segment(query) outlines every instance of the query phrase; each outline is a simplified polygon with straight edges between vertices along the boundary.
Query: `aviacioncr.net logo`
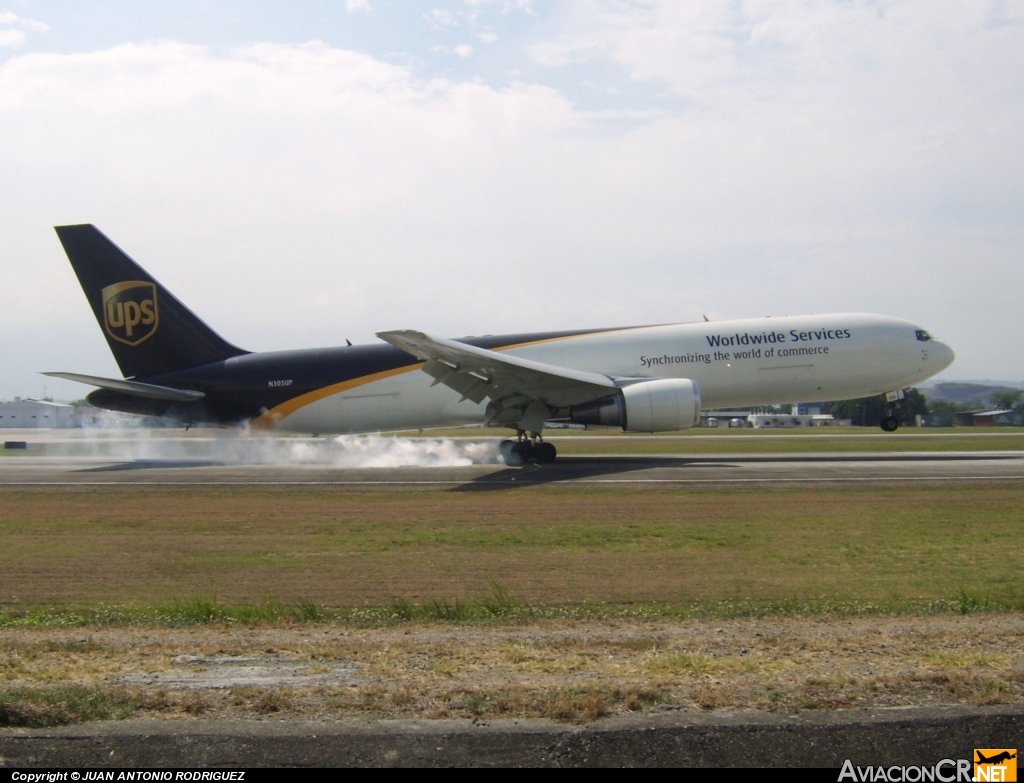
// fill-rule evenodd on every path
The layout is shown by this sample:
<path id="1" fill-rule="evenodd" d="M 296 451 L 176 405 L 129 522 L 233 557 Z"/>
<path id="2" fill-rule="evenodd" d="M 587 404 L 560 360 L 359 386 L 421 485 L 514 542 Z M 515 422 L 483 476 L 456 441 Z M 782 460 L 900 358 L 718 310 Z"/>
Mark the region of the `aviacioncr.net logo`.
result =
<path id="1" fill-rule="evenodd" d="M 108 286 L 102 290 L 104 324 L 107 332 L 113 339 L 131 346 L 136 346 L 153 336 L 159 326 L 159 312 L 157 298 L 157 288 L 154 283 L 142 281 L 125 281 Z"/>
<path id="2" fill-rule="evenodd" d="M 838 779 L 839 783 L 850 780 L 854 783 L 946 783 L 972 783 L 972 762 L 967 759 L 950 759 L 946 758 L 931 766 L 906 766 L 902 765 L 884 766 L 869 766 L 865 767 L 855 766 L 849 758 L 845 760 Z"/>

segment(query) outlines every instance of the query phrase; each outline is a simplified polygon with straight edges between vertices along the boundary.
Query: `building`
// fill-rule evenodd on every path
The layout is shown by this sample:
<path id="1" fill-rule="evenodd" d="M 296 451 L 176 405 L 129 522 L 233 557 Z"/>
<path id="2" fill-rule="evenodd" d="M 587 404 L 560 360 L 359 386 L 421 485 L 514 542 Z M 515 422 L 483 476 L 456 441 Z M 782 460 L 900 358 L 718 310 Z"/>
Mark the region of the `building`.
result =
<path id="1" fill-rule="evenodd" d="M 16 397 L 14 401 L 0 402 L 0 429 L 47 428 L 71 428 L 79 426 L 75 409 L 71 406 L 51 402 L 30 399 L 24 400 Z"/>
<path id="2" fill-rule="evenodd" d="M 952 427 L 956 422 L 956 417 L 952 414 L 916 414 L 915 420 L 918 427 Z"/>
<path id="3" fill-rule="evenodd" d="M 824 404 L 793 404 L 794 413 L 784 413 L 767 408 L 760 408 L 755 411 L 745 410 L 706 410 L 701 412 L 700 426 L 714 428 L 783 428 L 837 426 L 850 426 L 853 422 L 848 419 L 837 420 L 832 415 L 820 412 Z"/>
<path id="4" fill-rule="evenodd" d="M 779 414 L 751 414 L 747 420 L 747 426 L 755 428 L 788 428 L 834 426 L 850 426 L 851 420 L 839 420 L 828 414 Z"/>
<path id="5" fill-rule="evenodd" d="M 973 414 L 973 426 L 982 427 L 1007 426 L 1024 426 L 1024 412 L 1013 410 L 992 410 L 979 412 Z"/>
<path id="6" fill-rule="evenodd" d="M 747 420 L 750 415 L 749 411 L 706 410 L 701 412 L 701 417 L 700 426 L 715 428 L 748 427 Z"/>

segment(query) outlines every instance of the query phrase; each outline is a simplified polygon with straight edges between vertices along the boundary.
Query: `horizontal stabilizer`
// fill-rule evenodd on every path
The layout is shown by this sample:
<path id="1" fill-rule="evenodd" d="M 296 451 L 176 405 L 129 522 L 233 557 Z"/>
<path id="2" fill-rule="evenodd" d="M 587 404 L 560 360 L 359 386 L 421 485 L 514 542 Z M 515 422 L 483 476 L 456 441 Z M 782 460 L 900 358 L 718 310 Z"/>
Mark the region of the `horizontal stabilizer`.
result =
<path id="1" fill-rule="evenodd" d="M 53 372 L 44 372 L 43 375 L 60 378 L 113 390 L 132 395 L 146 398 L 169 401 L 188 402 L 196 401 L 206 396 L 204 392 L 193 390 L 185 390 L 133 381 L 120 380 L 73 373 Z"/>

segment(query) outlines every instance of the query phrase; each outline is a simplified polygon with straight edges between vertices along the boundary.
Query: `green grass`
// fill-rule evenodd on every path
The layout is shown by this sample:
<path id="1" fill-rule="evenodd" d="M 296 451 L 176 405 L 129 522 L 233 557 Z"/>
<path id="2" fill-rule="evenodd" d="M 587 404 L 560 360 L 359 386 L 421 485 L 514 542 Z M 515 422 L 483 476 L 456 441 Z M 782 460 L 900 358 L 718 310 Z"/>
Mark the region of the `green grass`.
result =
<path id="1" fill-rule="evenodd" d="M 6 491 L 0 509 L 0 604 L 11 618 L 31 608 L 154 606 L 152 620 L 163 624 L 219 622 L 330 622 L 329 608 L 377 612 L 394 604 L 396 617 L 457 621 L 465 617 L 520 616 L 541 607 L 702 606 L 772 607 L 793 599 L 800 606 L 898 607 L 939 601 L 952 608 L 963 594 L 986 605 L 1016 607 L 1024 593 L 1020 538 L 1024 525 L 1024 484 L 1010 482 L 947 486 L 853 486 L 771 489 L 617 489 L 539 486 L 515 491 L 465 493 L 430 490 L 397 493 L 346 489 L 224 489 L 154 490 L 137 488 L 66 492 Z M 121 617 L 128 609 L 95 609 Z"/>
<path id="2" fill-rule="evenodd" d="M 942 436 L 917 437 L 915 433 L 854 437 L 816 434 L 810 437 L 802 438 L 775 433 L 767 437 L 752 437 L 747 430 L 747 438 L 741 435 L 710 439 L 683 436 L 663 439 L 621 438 L 551 439 L 556 445 L 561 456 L 619 454 L 641 455 L 656 454 L 787 454 L 810 453 L 892 453 L 969 451 L 976 452 L 999 451 L 1024 451 L 1024 434 L 1001 434 L 995 437 L 977 436 L 963 437 L 950 435 Z"/>
<path id="3" fill-rule="evenodd" d="M 775 438 L 809 436 L 827 438 L 866 436 L 887 438 L 911 435 L 984 437 L 996 435 L 1024 435 L 1024 427 L 1004 427 L 986 428 L 966 427 L 930 428 L 903 427 L 895 433 L 884 433 L 877 427 L 850 427 L 761 428 L 711 428 L 699 427 L 683 430 L 654 434 L 660 437 L 685 438 L 740 438 L 753 436 Z M 418 431 L 413 430 L 390 433 L 398 436 L 407 437 L 439 438 L 450 437 L 491 439 L 510 437 L 511 430 L 503 428 L 466 427 Z M 596 428 L 589 429 L 545 429 L 545 438 L 615 438 L 632 439 L 650 435 L 623 432 L 616 428 Z"/>
<path id="4" fill-rule="evenodd" d="M 485 593 L 466 600 L 439 598 L 416 602 L 398 598 L 387 605 L 340 608 L 316 607 L 316 620 L 311 620 L 299 612 L 278 612 L 259 605 L 219 605 L 200 598 L 194 602 L 210 607 L 208 611 L 195 611 L 182 604 L 81 607 L 9 607 L 0 609 L 0 628 L 115 627 L 146 627 L 179 628 L 209 625 L 259 627 L 319 623 L 365 628 L 411 624 L 505 625 L 549 620 L 570 621 L 613 621 L 708 620 L 779 617 L 837 618 L 876 615 L 906 615 L 921 616 L 1024 611 L 1024 596 L 993 597 L 973 595 L 963 592 L 943 598 L 927 599 L 834 600 L 830 599 L 730 600 L 701 600 L 671 603 L 615 604 L 601 601 L 574 605 L 545 605 L 514 601 L 495 613 L 492 596 Z"/>
<path id="5" fill-rule="evenodd" d="M 580 430 L 548 430 L 544 436 L 557 446 L 559 454 L 567 456 L 626 454 L 632 455 L 705 454 L 788 454 L 835 452 L 840 453 L 986 451 L 1024 451 L 1024 428 L 903 428 L 895 433 L 883 433 L 877 428 L 851 427 L 820 427 L 772 430 L 700 428 L 651 436 L 632 434 L 610 429 Z M 492 429 L 425 430 L 421 438 L 458 437 L 484 440 L 508 437 L 508 430 Z"/>

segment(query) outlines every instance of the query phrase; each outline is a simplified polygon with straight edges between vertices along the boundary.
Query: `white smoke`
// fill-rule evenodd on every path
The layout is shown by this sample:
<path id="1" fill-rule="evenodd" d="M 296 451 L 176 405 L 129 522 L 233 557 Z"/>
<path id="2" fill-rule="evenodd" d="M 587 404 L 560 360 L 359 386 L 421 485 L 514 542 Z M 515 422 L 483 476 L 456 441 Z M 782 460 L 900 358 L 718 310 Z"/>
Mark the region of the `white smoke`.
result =
<path id="1" fill-rule="evenodd" d="M 176 430 L 141 428 L 104 428 L 73 430 L 77 436 L 62 440 L 60 446 L 47 448 L 49 453 L 61 453 L 128 461 L 183 461 L 224 465 L 302 465 L 347 468 L 456 467 L 499 462 L 498 442 L 464 439 L 370 435 L 347 435 L 313 438 L 278 436 L 244 430 L 196 430 L 186 433 Z"/>

